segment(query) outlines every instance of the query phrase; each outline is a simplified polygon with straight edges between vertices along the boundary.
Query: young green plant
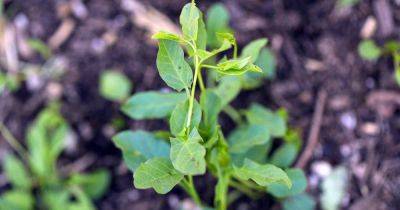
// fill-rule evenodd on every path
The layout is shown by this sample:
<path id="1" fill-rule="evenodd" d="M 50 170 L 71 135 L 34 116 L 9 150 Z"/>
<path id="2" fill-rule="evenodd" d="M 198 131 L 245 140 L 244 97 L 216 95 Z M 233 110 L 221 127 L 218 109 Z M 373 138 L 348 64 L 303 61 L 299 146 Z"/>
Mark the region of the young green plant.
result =
<path id="1" fill-rule="evenodd" d="M 122 152 L 125 163 L 134 174 L 134 186 L 139 189 L 152 189 L 161 194 L 167 194 L 177 185 L 187 192 L 198 206 L 206 208 L 209 204 L 202 200 L 195 187 L 193 177 L 203 175 L 207 172 L 213 175 L 217 180 L 213 205 L 215 210 L 225 210 L 236 197 L 229 189 L 233 188 L 253 198 L 258 198 L 264 194 L 269 193 L 283 200 L 287 198 L 310 201 L 309 197 L 302 194 L 307 184 L 303 171 L 296 169 L 289 169 L 301 147 L 301 142 L 294 132 L 286 127 L 286 111 L 274 112 L 255 103 L 248 110 L 238 111 L 229 105 L 236 97 L 242 89 L 252 89 L 260 86 L 264 77 L 268 77 L 273 70 L 269 69 L 275 65 L 272 54 L 266 49 L 267 39 L 260 39 L 252 42 L 243 49 L 240 54 L 236 40 L 228 25 L 229 15 L 221 4 L 210 10 L 206 25 L 203 20 L 203 15 L 193 1 L 185 5 L 180 16 L 182 35 L 165 32 L 159 32 L 152 37 L 160 42 L 157 58 L 157 69 L 163 81 L 175 91 L 171 92 L 148 91 L 135 94 L 122 106 L 122 111 L 134 120 L 145 120 L 166 119 L 169 123 L 170 130 L 150 132 L 142 130 L 122 132 L 113 137 L 114 143 Z M 237 128 L 226 138 L 218 121 L 219 115 L 224 110 L 237 124 Z M 273 138 L 281 138 L 285 139 L 281 147 L 268 159 Z M 223 17 L 219 20 L 218 13 Z M 260 59 L 266 57 L 270 60 Z"/>
<path id="2" fill-rule="evenodd" d="M 0 131 L 2 135 L 13 147 L 19 156 L 11 155 L 6 156 L 2 165 L 5 174 L 11 186 L 10 190 L 6 191 L 0 195 L 0 210 L 26 210 L 41 209 L 64 210 L 93 210 L 96 208 L 91 200 L 100 198 L 108 188 L 110 175 L 107 170 L 98 170 L 89 174 L 71 173 L 67 176 L 61 175 L 57 167 L 57 161 L 59 156 L 65 148 L 65 141 L 69 127 L 58 111 L 59 107 L 57 104 L 53 104 L 40 113 L 38 117 L 29 129 L 27 136 L 27 150 L 16 140 L 2 123 L 0 125 Z"/>

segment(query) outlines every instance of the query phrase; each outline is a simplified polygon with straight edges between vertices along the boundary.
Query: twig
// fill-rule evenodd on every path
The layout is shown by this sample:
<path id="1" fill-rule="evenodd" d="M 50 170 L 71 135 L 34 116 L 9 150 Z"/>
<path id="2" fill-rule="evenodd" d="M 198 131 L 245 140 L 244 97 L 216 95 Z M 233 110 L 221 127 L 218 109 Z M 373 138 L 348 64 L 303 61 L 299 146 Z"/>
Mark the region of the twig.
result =
<path id="1" fill-rule="evenodd" d="M 317 97 L 315 112 L 314 111 L 311 127 L 310 133 L 307 140 L 307 144 L 302 154 L 296 164 L 296 167 L 300 168 L 304 168 L 307 164 L 311 157 L 318 142 L 320 129 L 321 127 L 322 119 L 325 106 L 327 97 L 327 94 L 325 90 L 320 90 L 318 94 L 318 99 Z"/>
<path id="2" fill-rule="evenodd" d="M 3 122 L 0 122 L 0 133 L 9 144 L 23 159 L 27 161 L 29 160 L 29 156 L 27 151 L 26 150 L 12 134 L 4 124 Z"/>

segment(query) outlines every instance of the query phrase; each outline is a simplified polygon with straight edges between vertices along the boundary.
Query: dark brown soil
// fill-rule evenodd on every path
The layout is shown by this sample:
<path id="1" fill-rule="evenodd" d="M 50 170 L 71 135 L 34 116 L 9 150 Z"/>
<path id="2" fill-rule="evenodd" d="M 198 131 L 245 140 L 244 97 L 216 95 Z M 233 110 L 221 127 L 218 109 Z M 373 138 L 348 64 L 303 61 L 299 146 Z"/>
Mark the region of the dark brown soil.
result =
<path id="1" fill-rule="evenodd" d="M 302 129 L 304 140 L 308 137 L 319 91 L 326 91 L 328 96 L 321 124 L 321 128 L 314 154 L 306 167 L 310 182 L 309 190 L 317 199 L 320 194 L 316 172 L 310 168 L 313 164 L 325 161 L 333 166 L 344 165 L 351 170 L 351 182 L 343 209 L 380 209 L 395 210 L 400 206 L 400 180 L 398 175 L 400 171 L 400 118 L 399 89 L 393 78 L 393 67 L 391 57 L 385 57 L 376 62 L 365 62 L 357 55 L 357 45 L 361 39 L 360 32 L 369 15 L 378 19 L 378 27 L 372 38 L 381 44 L 390 39 L 400 40 L 400 2 L 395 0 L 364 0 L 353 8 L 341 10 L 335 7 L 336 0 L 237 0 L 224 2 L 232 14 L 231 26 L 236 30 L 240 45 L 260 37 L 268 37 L 278 60 L 277 79 L 267 82 L 259 89 L 242 93 L 234 103 L 235 107 L 244 107 L 254 102 L 262 103 L 272 108 L 284 107 L 289 111 L 291 126 Z M 131 14 L 121 7 L 122 0 L 86 0 L 84 4 L 88 13 L 84 19 L 71 15 L 76 25 L 71 35 L 53 54 L 66 58 L 67 64 L 66 73 L 59 82 L 63 88 L 61 100 L 63 114 L 74 129 L 78 142 L 76 148 L 64 154 L 60 164 L 67 164 L 87 158 L 89 162 L 85 170 L 106 167 L 113 173 L 111 189 L 97 204 L 101 210 L 155 209 L 172 209 L 178 199 L 186 197 L 178 188 L 166 196 L 160 196 L 151 191 L 138 191 L 133 188 L 132 175 L 123 166 L 120 153 L 109 140 L 115 131 L 111 125 L 113 119 L 122 117 L 126 122 L 124 128 L 137 129 L 156 129 L 166 127 L 162 122 L 133 122 L 119 112 L 119 104 L 107 101 L 100 96 L 98 90 L 98 77 L 102 71 L 110 68 L 122 70 L 134 82 L 134 92 L 164 88 L 155 68 L 156 47 L 148 42 L 146 29 L 136 26 L 131 20 Z M 0 98 L 0 117 L 18 139 L 23 139 L 27 125 L 46 103 L 46 86 L 34 92 L 24 85 L 20 90 L 12 94 L 3 94 Z M 28 36 L 48 41 L 63 20 L 57 14 L 57 8 L 62 1 L 40 0 L 16 0 L 7 2 L 6 7 L 10 22 L 24 14 L 29 21 Z M 180 0 L 151 0 L 139 2 L 151 5 L 176 22 L 181 8 L 186 1 Z M 252 201 L 242 197 L 231 209 L 263 209 L 267 206 L 273 206 L 270 200 Z M 198 183 L 203 198 L 211 202 L 213 180 L 208 178 Z M 102 38 L 105 33 L 112 31 L 116 36 L 115 44 L 103 47 Z M 44 60 L 36 56 L 23 59 L 28 62 L 43 64 Z M 198 2 L 203 11 L 216 1 L 207 0 Z M 391 21 L 379 18 L 383 14 L 392 13 L 392 25 L 382 26 Z M 381 4 L 390 4 L 387 11 Z M 6 145 L 0 137 L 2 147 Z"/>

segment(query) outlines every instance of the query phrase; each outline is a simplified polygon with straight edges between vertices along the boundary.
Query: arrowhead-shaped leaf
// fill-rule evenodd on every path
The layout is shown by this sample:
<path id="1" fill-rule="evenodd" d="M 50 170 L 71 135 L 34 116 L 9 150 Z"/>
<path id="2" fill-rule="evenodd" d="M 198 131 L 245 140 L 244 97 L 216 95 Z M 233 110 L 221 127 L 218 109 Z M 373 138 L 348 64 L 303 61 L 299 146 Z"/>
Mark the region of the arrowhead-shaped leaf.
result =
<path id="1" fill-rule="evenodd" d="M 129 99 L 122 107 L 122 111 L 126 114 L 132 118 L 137 120 L 148 119 L 161 119 L 169 116 L 172 112 L 176 105 L 181 102 L 186 100 L 187 96 L 182 93 L 165 93 L 149 91 L 150 92 L 144 92 L 136 94 Z"/>
<path id="2" fill-rule="evenodd" d="M 197 37 L 199 28 L 199 22 L 198 22 L 201 17 L 201 13 L 199 9 L 197 8 L 195 3 L 187 3 L 182 10 L 180 17 L 180 23 L 182 27 L 182 31 L 184 35 L 185 36 L 190 38 L 197 41 Z"/>
<path id="3" fill-rule="evenodd" d="M 230 17 L 229 13 L 223 4 L 219 3 L 215 4 L 208 10 L 206 23 L 207 27 L 208 36 L 208 40 L 210 47 L 215 48 L 216 48 L 220 45 L 220 41 L 217 36 L 218 31 L 219 32 L 226 32 L 230 31 L 229 26 L 229 21 Z"/>
<path id="4" fill-rule="evenodd" d="M 307 179 L 304 173 L 301 169 L 287 169 L 286 172 L 292 183 L 292 187 L 289 189 L 288 187 L 283 184 L 277 183 L 273 183 L 267 186 L 267 191 L 277 198 L 283 198 L 291 196 L 297 195 L 304 192 L 307 186 Z"/>
<path id="5" fill-rule="evenodd" d="M 262 48 L 266 46 L 267 42 L 267 39 L 260 39 L 253 41 L 246 46 L 243 50 L 241 56 L 241 58 L 245 58 L 250 57 L 250 63 L 254 63 L 257 59 L 259 55 Z"/>
<path id="6" fill-rule="evenodd" d="M 193 78 L 192 70 L 189 64 L 185 60 L 184 56 L 184 52 L 178 42 L 167 40 L 159 40 L 159 49 L 157 57 L 157 67 L 161 77 L 166 83 L 170 87 L 176 89 L 174 90 L 180 91 L 190 86 Z"/>
<path id="7" fill-rule="evenodd" d="M 153 188 L 156 192 L 161 194 L 165 194 L 172 190 L 172 188 L 180 182 L 183 178 L 183 174 L 175 170 L 171 162 L 168 158 L 153 158 L 140 165 L 137 169 L 134 174 L 134 184 L 136 188 L 140 189 L 144 189 Z"/>
<path id="8" fill-rule="evenodd" d="M 228 137 L 228 141 L 230 146 L 230 152 L 233 153 L 245 153 L 254 146 L 261 145 L 268 143 L 270 140 L 270 133 L 264 126 L 258 125 L 246 125 L 237 129 Z"/>
<path id="9" fill-rule="evenodd" d="M 7 178 L 11 184 L 15 187 L 21 188 L 24 189 L 30 189 L 32 185 L 32 183 L 29 175 L 23 163 L 13 155 L 7 155 L 4 161 L 4 171 Z"/>
<path id="10" fill-rule="evenodd" d="M 172 113 L 170 120 L 170 125 L 171 133 L 175 135 L 176 136 L 180 136 L 185 129 L 187 122 L 188 118 L 189 100 L 184 101 L 186 102 L 182 102 L 177 105 Z M 190 130 L 196 127 L 200 124 L 202 112 L 200 106 L 196 100 L 194 100 L 193 108 L 193 112 L 191 122 Z"/>
<path id="11" fill-rule="evenodd" d="M 282 137 L 285 135 L 287 127 L 286 124 L 286 120 L 277 113 L 272 112 L 271 110 L 267 109 L 262 106 L 257 104 L 253 104 L 250 108 L 245 114 L 247 119 L 250 124 L 258 125 L 262 125 L 267 129 L 268 129 L 273 137 Z"/>
<path id="12" fill-rule="evenodd" d="M 270 164 L 266 164 L 262 165 L 248 159 L 247 158 L 244 162 L 243 166 L 240 168 L 235 167 L 234 170 L 237 176 L 242 179 L 245 180 L 252 180 L 261 186 L 267 186 L 273 183 L 281 183 L 285 185 L 286 185 L 289 189 L 292 185 L 291 181 L 286 173 L 281 169 L 275 166 Z"/>
<path id="13" fill-rule="evenodd" d="M 197 175 L 204 174 L 206 169 L 206 165 L 205 158 L 206 150 L 204 146 L 199 143 L 202 139 L 197 130 L 193 129 L 188 139 L 180 138 L 171 138 L 171 149 L 170 156 L 173 165 L 175 169 L 186 175 Z"/>
<path id="14" fill-rule="evenodd" d="M 118 148 L 122 150 L 124 159 L 126 163 L 130 170 L 135 171 L 139 165 L 149 159 L 156 157 L 169 157 L 169 153 L 170 147 L 165 141 L 157 138 L 152 134 L 148 132 L 142 131 L 134 131 L 136 132 L 129 131 L 125 131 L 120 133 L 113 137 L 113 141 Z"/>

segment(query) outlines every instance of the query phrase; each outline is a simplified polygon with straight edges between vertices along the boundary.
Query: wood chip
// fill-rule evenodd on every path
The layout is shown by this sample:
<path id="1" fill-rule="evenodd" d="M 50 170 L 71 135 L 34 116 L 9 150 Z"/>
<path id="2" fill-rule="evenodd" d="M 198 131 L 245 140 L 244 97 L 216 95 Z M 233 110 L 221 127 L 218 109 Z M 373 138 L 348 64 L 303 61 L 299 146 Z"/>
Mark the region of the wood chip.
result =
<path id="1" fill-rule="evenodd" d="M 12 24 L 8 24 L 5 19 L 4 19 L 0 17 L 0 61 L 5 67 L 8 70 L 15 73 L 18 71 L 19 67 L 18 51 L 16 37 L 16 33 L 15 28 Z"/>
<path id="2" fill-rule="evenodd" d="M 377 27 L 377 21 L 374 16 L 369 16 L 365 22 L 360 33 L 361 38 L 365 39 L 370 38 L 373 36 L 376 31 Z"/>
<path id="3" fill-rule="evenodd" d="M 136 25 L 147 30 L 149 37 L 154 34 L 160 31 L 167 31 L 172 33 L 181 34 L 179 27 L 172 22 L 168 17 L 149 5 L 145 5 L 139 1 L 135 0 L 122 0 L 121 4 L 123 9 L 127 10 L 127 11 L 132 13 L 132 19 L 135 25 Z"/>
<path id="4" fill-rule="evenodd" d="M 377 0 L 373 1 L 373 8 L 379 23 L 379 28 L 381 35 L 385 37 L 389 36 L 393 33 L 394 29 L 394 22 L 393 18 L 392 9 L 388 0 Z"/>
<path id="5" fill-rule="evenodd" d="M 305 68 L 310 71 L 314 72 L 316 71 L 320 71 L 324 69 L 324 65 L 323 62 L 313 59 L 307 59 L 305 63 Z"/>
<path id="6" fill-rule="evenodd" d="M 64 19 L 61 24 L 56 31 L 50 38 L 48 42 L 50 47 L 50 48 L 55 49 L 59 48 L 70 36 L 72 33 L 75 27 L 75 21 L 70 18 L 66 18 L 68 19 Z"/>

